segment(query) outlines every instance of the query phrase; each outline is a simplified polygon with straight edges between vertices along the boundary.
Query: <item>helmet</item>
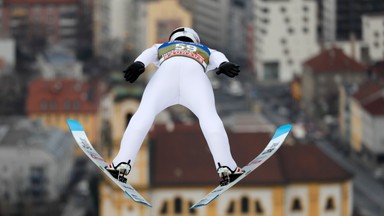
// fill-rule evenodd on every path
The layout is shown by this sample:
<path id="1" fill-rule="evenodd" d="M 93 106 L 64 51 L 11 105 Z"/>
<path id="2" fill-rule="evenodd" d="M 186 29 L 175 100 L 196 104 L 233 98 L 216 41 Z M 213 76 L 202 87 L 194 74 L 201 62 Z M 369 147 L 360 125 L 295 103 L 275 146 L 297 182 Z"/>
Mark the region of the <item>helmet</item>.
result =
<path id="1" fill-rule="evenodd" d="M 200 39 L 198 35 L 193 29 L 186 27 L 178 27 L 180 28 L 176 28 L 171 34 L 169 38 L 170 43 L 171 42 L 177 40 L 185 41 L 187 42 L 200 43 Z"/>

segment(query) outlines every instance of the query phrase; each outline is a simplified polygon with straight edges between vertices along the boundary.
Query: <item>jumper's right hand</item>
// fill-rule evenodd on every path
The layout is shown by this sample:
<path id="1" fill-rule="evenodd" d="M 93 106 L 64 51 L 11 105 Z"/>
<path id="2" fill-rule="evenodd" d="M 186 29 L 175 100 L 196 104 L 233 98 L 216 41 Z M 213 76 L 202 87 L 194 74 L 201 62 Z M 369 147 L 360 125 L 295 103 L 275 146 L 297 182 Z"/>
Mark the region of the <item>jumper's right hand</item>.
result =
<path id="1" fill-rule="evenodd" d="M 144 63 L 140 62 L 141 61 L 136 61 L 127 67 L 123 72 L 125 74 L 124 77 L 126 81 L 132 83 L 136 81 L 141 74 L 145 71 L 145 67 Z"/>

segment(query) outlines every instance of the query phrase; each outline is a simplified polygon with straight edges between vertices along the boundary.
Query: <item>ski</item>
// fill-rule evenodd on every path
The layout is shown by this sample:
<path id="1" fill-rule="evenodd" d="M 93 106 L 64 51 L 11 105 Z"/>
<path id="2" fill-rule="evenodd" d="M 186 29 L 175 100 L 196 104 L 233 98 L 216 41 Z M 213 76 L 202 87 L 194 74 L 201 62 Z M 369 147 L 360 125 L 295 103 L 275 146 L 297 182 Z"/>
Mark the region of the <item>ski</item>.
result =
<path id="1" fill-rule="evenodd" d="M 132 200 L 138 203 L 151 207 L 152 205 L 143 198 L 129 183 L 124 183 L 119 181 L 112 176 L 105 168 L 109 165 L 103 158 L 93 147 L 89 141 L 83 128 L 81 124 L 74 120 L 68 119 L 67 122 L 69 128 L 75 140 L 78 145 L 91 160 L 95 165 L 101 169 L 104 174 L 123 190 L 125 194 L 129 196 Z"/>
<path id="2" fill-rule="evenodd" d="M 234 181 L 224 186 L 219 186 L 217 187 L 191 207 L 192 209 L 208 205 L 211 202 L 226 191 L 235 185 L 244 178 L 257 168 L 262 164 L 269 158 L 280 148 L 291 129 L 292 125 L 288 124 L 279 127 L 275 132 L 275 133 L 268 144 L 265 148 L 257 157 L 250 161 L 247 165 L 242 168 L 245 172 Z"/>

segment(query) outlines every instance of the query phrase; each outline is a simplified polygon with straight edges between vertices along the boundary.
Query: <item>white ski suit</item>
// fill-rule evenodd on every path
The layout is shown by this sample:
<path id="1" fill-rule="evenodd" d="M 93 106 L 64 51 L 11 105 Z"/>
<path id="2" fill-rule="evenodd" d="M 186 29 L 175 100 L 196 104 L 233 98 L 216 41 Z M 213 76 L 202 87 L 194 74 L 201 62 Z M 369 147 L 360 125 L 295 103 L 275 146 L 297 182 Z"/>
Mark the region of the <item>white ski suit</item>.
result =
<path id="1" fill-rule="evenodd" d="M 193 112 L 199 120 L 199 123 L 214 160 L 216 168 L 218 168 L 218 163 L 235 170 L 237 166 L 231 154 L 228 138 L 222 122 L 216 111 L 213 89 L 209 79 L 205 73 L 210 70 L 217 68 L 223 62 L 229 61 L 224 54 L 200 44 L 177 41 L 156 44 L 142 52 L 135 61 L 140 61 L 146 66 L 153 62 L 158 68 L 150 80 L 145 89 L 138 109 L 132 117 L 124 134 L 121 143 L 120 149 L 112 164 L 116 165 L 122 162 L 130 162 L 132 167 L 139 150 L 145 137 L 153 123 L 155 118 L 158 113 L 170 106 L 178 104 L 185 106 Z"/>

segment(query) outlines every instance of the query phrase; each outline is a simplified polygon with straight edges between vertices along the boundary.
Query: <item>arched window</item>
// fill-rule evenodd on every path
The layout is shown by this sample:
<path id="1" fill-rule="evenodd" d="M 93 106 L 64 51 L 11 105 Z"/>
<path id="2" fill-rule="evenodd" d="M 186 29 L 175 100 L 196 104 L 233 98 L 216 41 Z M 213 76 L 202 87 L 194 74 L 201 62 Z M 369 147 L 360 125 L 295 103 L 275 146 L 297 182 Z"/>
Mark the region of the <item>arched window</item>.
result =
<path id="1" fill-rule="evenodd" d="M 302 210 L 302 206 L 301 201 L 300 199 L 296 197 L 296 199 L 295 197 L 292 203 L 291 210 L 292 211 L 300 211 Z"/>
<path id="2" fill-rule="evenodd" d="M 166 214 L 168 213 L 168 203 L 169 202 L 165 201 L 162 206 L 160 212 L 160 213 L 165 215 Z"/>
<path id="3" fill-rule="evenodd" d="M 332 197 L 328 197 L 325 205 L 325 210 L 327 211 L 331 211 L 335 210 L 335 205 L 334 198 Z"/>
<path id="4" fill-rule="evenodd" d="M 193 201 L 189 200 L 186 201 L 181 198 L 181 197 L 177 197 L 171 200 L 165 201 L 164 201 L 160 209 L 160 215 L 164 216 L 167 215 L 185 215 L 188 211 L 190 215 L 194 215 L 196 214 L 196 210 L 194 209 L 189 209 L 183 208 L 183 203 L 187 203 L 191 206 L 193 205 Z M 173 203 L 173 207 L 172 205 Z"/>
<path id="5" fill-rule="evenodd" d="M 228 208 L 227 211 L 228 214 L 233 214 L 235 211 L 235 202 L 232 200 L 230 203 Z"/>
<path id="6" fill-rule="evenodd" d="M 241 200 L 241 212 L 244 213 L 248 213 L 249 211 L 249 199 L 246 197 L 242 197 Z"/>
<path id="7" fill-rule="evenodd" d="M 176 197 L 174 201 L 174 212 L 177 213 L 182 213 L 182 199 L 180 197 Z"/>
<path id="8" fill-rule="evenodd" d="M 260 201 L 258 200 L 256 200 L 255 205 L 255 212 L 258 214 L 263 214 L 264 212 L 264 210 Z"/>
<path id="9" fill-rule="evenodd" d="M 133 115 L 132 113 L 127 113 L 126 116 L 126 127 L 128 125 Z M 124 129 L 125 131 L 125 128 Z"/>

